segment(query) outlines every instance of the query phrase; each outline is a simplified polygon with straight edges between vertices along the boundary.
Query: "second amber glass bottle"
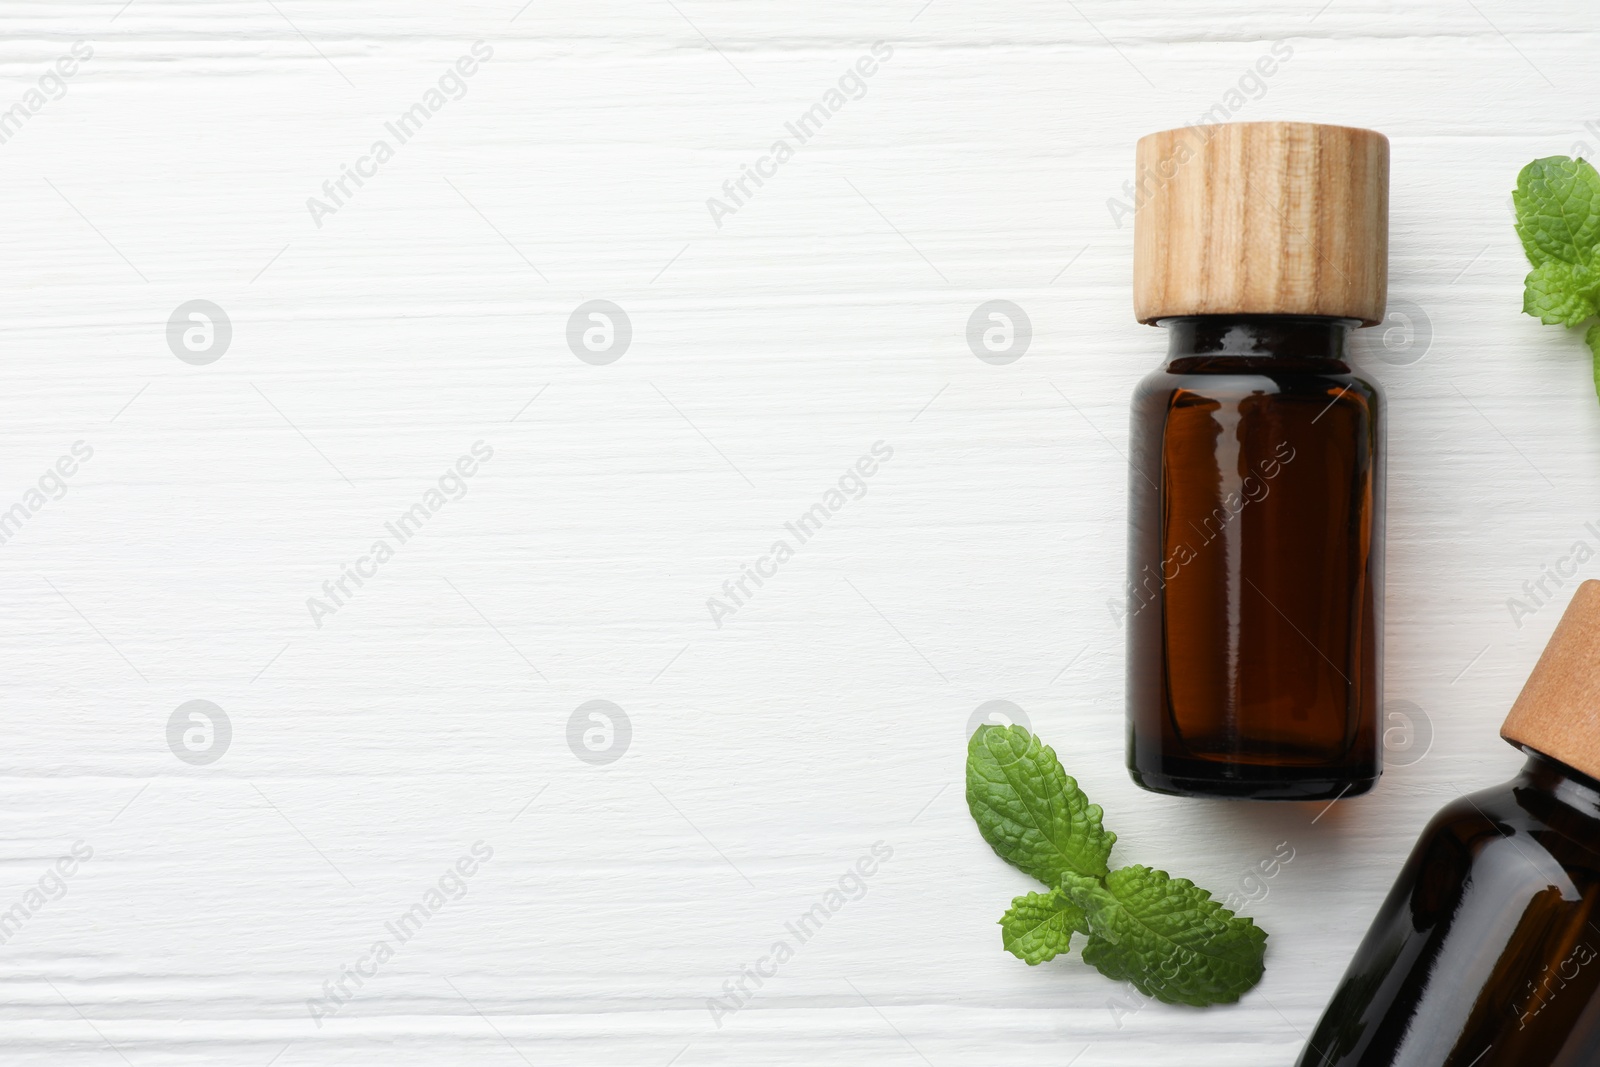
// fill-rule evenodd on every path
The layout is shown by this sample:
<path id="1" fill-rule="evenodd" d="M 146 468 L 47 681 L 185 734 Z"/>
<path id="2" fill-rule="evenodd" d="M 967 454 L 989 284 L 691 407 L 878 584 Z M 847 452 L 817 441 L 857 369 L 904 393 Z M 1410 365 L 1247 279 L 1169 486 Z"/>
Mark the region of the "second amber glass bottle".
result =
<path id="1" fill-rule="evenodd" d="M 1529 757 L 1519 775 L 1501 786 L 1454 798 L 1424 829 L 1297 1063 L 1302 1067 L 1592 1067 L 1600 1061 L 1600 720 L 1600 580 L 1581 584 L 1502 728 L 1502 736 Z"/>
<path id="2" fill-rule="evenodd" d="M 1388 141 L 1372 131 L 1297 123 L 1249 123 L 1169 131 L 1140 140 L 1134 269 L 1138 319 L 1169 328 L 1169 360 L 1137 387 L 1131 421 L 1128 601 L 1128 762 L 1135 781 L 1151 790 L 1182 795 L 1304 800 L 1364 793 L 1378 777 L 1384 486 L 1383 410 L 1378 389 L 1352 372 L 1346 349 L 1351 331 L 1385 316 Z"/>

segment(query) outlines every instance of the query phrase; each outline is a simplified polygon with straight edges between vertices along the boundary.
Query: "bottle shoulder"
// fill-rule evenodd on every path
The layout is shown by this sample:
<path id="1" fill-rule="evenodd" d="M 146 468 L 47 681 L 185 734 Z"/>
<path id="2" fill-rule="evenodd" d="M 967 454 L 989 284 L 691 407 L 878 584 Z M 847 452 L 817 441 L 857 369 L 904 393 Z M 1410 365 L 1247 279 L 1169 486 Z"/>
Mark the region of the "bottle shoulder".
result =
<path id="1" fill-rule="evenodd" d="M 1132 406 L 1136 412 L 1153 413 L 1164 409 L 1195 404 L 1231 404 L 1244 400 L 1262 401 L 1311 402 L 1362 411 L 1375 417 L 1384 405 L 1380 386 L 1358 373 L 1347 363 L 1329 360 L 1289 365 L 1273 360 L 1174 359 L 1152 370 L 1137 383 L 1132 395 Z"/>
<path id="2" fill-rule="evenodd" d="M 1506 841 L 1518 856 L 1526 857 L 1529 877 L 1537 877 L 1550 859 L 1565 868 L 1582 869 L 1590 880 L 1600 881 L 1600 812 L 1568 803 L 1561 795 L 1519 779 L 1463 796 L 1441 808 L 1424 830 L 1422 839 L 1449 837 L 1475 855 Z"/>

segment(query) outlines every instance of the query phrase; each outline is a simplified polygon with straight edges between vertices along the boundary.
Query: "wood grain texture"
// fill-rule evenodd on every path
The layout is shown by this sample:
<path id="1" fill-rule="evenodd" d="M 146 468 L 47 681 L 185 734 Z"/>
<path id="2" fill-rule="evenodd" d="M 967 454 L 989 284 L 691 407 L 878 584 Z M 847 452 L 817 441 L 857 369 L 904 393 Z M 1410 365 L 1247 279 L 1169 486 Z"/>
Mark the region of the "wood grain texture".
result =
<path id="1" fill-rule="evenodd" d="M 1600 775 L 1600 722 L 1596 710 L 1600 695 L 1600 581 L 1587 580 L 1574 591 L 1551 638 L 1514 703 L 1500 733 L 1512 744 L 1529 746 L 1591 776 Z"/>
<path id="2" fill-rule="evenodd" d="M 1520 760 L 1495 734 L 1571 590 L 1515 620 L 1506 604 L 1600 526 L 1600 417 L 1581 340 L 1520 315 L 1523 260 L 1508 195 L 1524 162 L 1599 144 L 1595 34 L 1576 2 L 955 3 L 506 2 L 20 1 L 6 6 L 0 113 L 40 95 L 0 147 L 8 252 L 0 261 L 0 512 L 42 494 L 0 549 L 8 710 L 0 779 L 0 913 L 36 890 L 48 898 L 0 948 L 0 1058 L 17 1065 L 874 1064 L 1282 1065 L 1292 1060 L 1423 821 L 1460 790 L 1509 778 Z M 1236 119 L 1293 118 L 1381 129 L 1393 143 L 1390 320 L 1361 337 L 1361 364 L 1389 395 L 1387 698 L 1396 710 L 1389 772 L 1372 795 L 1327 809 L 1187 803 L 1140 793 L 1122 770 L 1122 596 L 1128 395 L 1165 346 L 1131 311 L 1132 222 L 1117 215 L 1137 136 L 1194 121 L 1237 92 Z M 1002 953 L 996 918 L 1028 880 L 993 858 L 967 817 L 959 783 L 968 718 L 992 699 L 1014 701 L 1108 814 L 1120 862 L 1149 862 L 1231 894 L 1271 932 L 1266 980 L 1237 1006 L 1206 1011 L 1147 1006 L 1074 961 L 1030 968 Z M 738 1014 L 714 1021 L 706 1006 L 878 843 L 894 853 Z M 306 1008 L 481 841 L 494 854 L 319 1028 Z M 707 605 L 833 490 L 847 501 L 718 627 Z M 193 299 L 223 308 L 233 337 L 216 362 L 184 363 L 168 345 L 168 318 Z M 615 363 L 585 362 L 568 347 L 568 319 L 592 299 L 624 309 L 633 338 Z M 168 746 L 168 719 L 194 699 L 222 708 L 233 736 L 215 763 L 188 764 Z M 986 363 L 968 345 L 969 318 L 991 299 L 1019 305 L 1032 325 L 1022 359 Z M 593 699 L 624 708 L 632 734 L 621 759 L 594 765 L 568 747 L 573 713 Z M 446 501 L 403 543 L 386 530 L 433 489 Z M 372 171 L 317 220 L 306 203 L 349 169 Z M 708 203 L 758 164 L 772 173 L 717 219 Z M 787 129 L 833 92 L 845 101 L 803 143 Z M 480 440 L 494 452 L 456 491 L 439 485 Z M 358 587 L 343 575 L 383 538 L 394 550 Z M 1260 85 L 1245 76 L 1277 40 L 1294 54 Z M 56 892 L 48 874 L 79 840 L 93 851 Z M 306 602 L 343 577 L 348 590 L 318 627 Z M 845 476 L 880 441 L 893 451 L 857 489 Z M 46 78 L 79 40 L 93 50 L 58 87 Z M 60 483 L 46 477 L 80 440 L 94 452 Z M 1286 841 L 1295 858 L 1264 883 L 1252 873 Z M 403 143 L 387 129 L 421 102 L 428 115 Z"/>
<path id="3" fill-rule="evenodd" d="M 1371 327 L 1384 321 L 1387 289 L 1389 145 L 1381 133 L 1341 126 L 1293 122 L 1214 122 L 1144 135 L 1137 144 L 1134 186 L 1134 303 L 1138 321 L 1152 323 L 1178 316 L 1204 314 L 1286 314 L 1349 318 Z M 1261 84 L 1293 50 L 1281 43 L 1253 69 L 1252 77 Z"/>

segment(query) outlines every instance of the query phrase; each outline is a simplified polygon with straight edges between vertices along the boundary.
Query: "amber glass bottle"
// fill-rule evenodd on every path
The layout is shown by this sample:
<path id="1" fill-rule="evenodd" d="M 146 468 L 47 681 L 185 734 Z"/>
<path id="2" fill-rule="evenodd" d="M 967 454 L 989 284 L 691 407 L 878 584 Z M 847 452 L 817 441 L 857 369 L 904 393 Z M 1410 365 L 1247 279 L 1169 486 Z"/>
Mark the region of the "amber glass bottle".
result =
<path id="1" fill-rule="evenodd" d="M 1600 1062 L 1600 833 L 1600 728 L 1593 711 L 1600 703 L 1600 581 L 1581 585 L 1501 732 L 1530 757 L 1520 774 L 1508 783 L 1451 802 L 1426 826 L 1298 1062 L 1303 1067 L 1589 1067 Z"/>
<path id="2" fill-rule="evenodd" d="M 1128 762 L 1134 780 L 1147 789 L 1180 795 L 1303 800 L 1364 793 L 1380 775 L 1379 709 L 1382 627 L 1384 474 L 1383 409 L 1377 387 L 1354 374 L 1346 352 L 1351 331 L 1383 320 L 1387 221 L 1387 141 L 1371 131 L 1293 123 L 1252 123 L 1158 133 L 1139 142 L 1140 175 L 1150 179 L 1136 217 L 1135 296 L 1139 320 L 1169 328 L 1169 359 L 1135 390 L 1131 421 L 1127 644 Z"/>
<path id="3" fill-rule="evenodd" d="M 1352 321 L 1321 318 L 1212 316 L 1172 320 L 1168 363 L 1142 381 L 1134 397 L 1131 446 L 1129 651 L 1130 767 L 1139 784 L 1160 792 L 1268 798 L 1311 799 L 1366 791 L 1377 778 L 1383 482 L 1380 402 L 1376 387 L 1354 375 L 1344 352 Z"/>

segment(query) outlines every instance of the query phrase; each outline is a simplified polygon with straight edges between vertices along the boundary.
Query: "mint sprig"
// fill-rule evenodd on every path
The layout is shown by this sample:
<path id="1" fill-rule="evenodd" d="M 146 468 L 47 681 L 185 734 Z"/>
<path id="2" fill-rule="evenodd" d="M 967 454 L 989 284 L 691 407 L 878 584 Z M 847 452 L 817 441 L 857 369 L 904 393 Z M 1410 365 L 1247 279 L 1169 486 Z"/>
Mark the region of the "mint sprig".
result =
<path id="1" fill-rule="evenodd" d="M 1533 161 L 1521 170 L 1512 200 L 1517 214 L 1516 230 L 1533 269 L 1525 279 L 1524 311 L 1544 323 L 1575 327 L 1600 314 L 1600 174 L 1587 160 L 1555 156 Z M 1600 395 L 1600 323 L 1588 329 L 1584 338 L 1593 355 L 1595 387 Z"/>
<path id="2" fill-rule="evenodd" d="M 1032 966 L 1068 952 L 1074 933 L 1088 934 L 1082 957 L 1108 977 L 1131 982 L 1142 994 L 1167 1002 L 1201 1006 L 1235 1001 L 1261 979 L 1267 934 L 1251 921 L 1230 911 L 1190 881 L 1139 865 L 1110 870 L 1109 855 L 1116 836 L 1103 828 L 1101 807 L 1089 803 L 1074 779 L 1067 775 L 1052 749 L 1020 726 L 980 726 L 968 744 L 967 793 L 969 808 L 984 838 L 1000 857 L 1045 883 L 1050 891 L 1017 897 L 1000 921 L 1003 947 Z"/>

